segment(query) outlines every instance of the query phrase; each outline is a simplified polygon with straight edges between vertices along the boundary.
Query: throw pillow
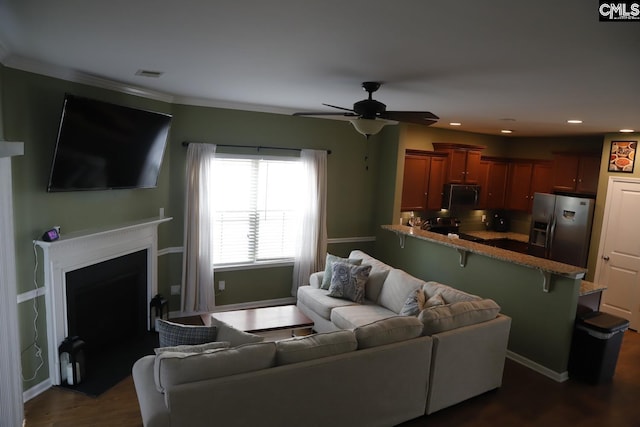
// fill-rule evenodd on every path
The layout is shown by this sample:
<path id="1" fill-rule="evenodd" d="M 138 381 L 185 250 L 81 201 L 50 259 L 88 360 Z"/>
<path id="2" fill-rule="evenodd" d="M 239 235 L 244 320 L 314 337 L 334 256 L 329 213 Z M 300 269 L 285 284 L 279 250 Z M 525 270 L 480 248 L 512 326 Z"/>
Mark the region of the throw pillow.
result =
<path id="1" fill-rule="evenodd" d="M 427 300 L 426 300 L 423 308 L 435 307 L 438 306 L 444 305 L 447 303 L 444 299 L 441 294 L 436 294 L 431 297 Z M 422 291 L 420 292 L 424 294 Z"/>
<path id="2" fill-rule="evenodd" d="M 333 269 L 333 262 L 343 262 L 355 265 L 359 265 L 362 263 L 362 259 L 357 259 L 341 258 L 337 256 L 327 253 L 326 258 L 325 265 L 325 269 L 321 285 L 321 289 L 329 289 L 331 281 Z"/>
<path id="3" fill-rule="evenodd" d="M 201 344 L 216 341 L 217 331 L 217 327 L 213 326 L 204 326 L 184 325 L 167 321 L 162 319 L 156 319 L 156 329 L 159 334 L 159 347 L 166 347 L 184 345 L 190 345 Z"/>
<path id="4" fill-rule="evenodd" d="M 419 303 L 421 296 L 424 298 L 424 294 L 421 289 L 410 292 L 399 314 L 402 316 L 417 316 L 421 310 L 420 303 Z"/>
<path id="5" fill-rule="evenodd" d="M 365 294 L 365 286 L 371 269 L 371 265 L 353 265 L 346 263 L 337 262 L 333 264 L 333 271 L 328 295 L 334 297 L 347 299 L 357 303 L 363 303 Z"/>

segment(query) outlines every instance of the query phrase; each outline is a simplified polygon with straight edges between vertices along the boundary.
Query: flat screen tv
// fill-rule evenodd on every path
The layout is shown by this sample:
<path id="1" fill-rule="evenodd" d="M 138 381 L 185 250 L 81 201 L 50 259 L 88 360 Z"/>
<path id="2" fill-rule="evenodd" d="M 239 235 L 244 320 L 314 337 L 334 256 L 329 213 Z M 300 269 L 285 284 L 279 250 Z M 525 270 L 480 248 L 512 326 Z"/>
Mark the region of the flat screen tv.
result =
<path id="1" fill-rule="evenodd" d="M 171 123 L 171 115 L 123 106 L 67 94 L 65 98 L 47 190 L 51 192 L 66 191 L 147 188 L 156 187 L 160 168 Z"/>

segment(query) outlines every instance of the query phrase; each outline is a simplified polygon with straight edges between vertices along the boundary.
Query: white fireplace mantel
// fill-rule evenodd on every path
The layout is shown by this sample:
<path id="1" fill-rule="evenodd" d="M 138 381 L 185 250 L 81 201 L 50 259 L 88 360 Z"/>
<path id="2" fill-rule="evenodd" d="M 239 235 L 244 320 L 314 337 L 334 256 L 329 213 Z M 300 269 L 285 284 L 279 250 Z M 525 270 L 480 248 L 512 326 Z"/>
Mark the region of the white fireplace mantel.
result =
<path id="1" fill-rule="evenodd" d="M 156 217 L 112 227 L 66 234 L 62 233 L 61 238 L 53 242 L 33 241 L 42 249 L 44 256 L 44 275 L 47 322 L 49 376 L 52 384 L 59 385 L 61 381 L 60 377 L 58 347 L 68 334 L 66 296 L 66 273 L 115 258 L 147 249 L 147 308 L 150 300 L 157 292 L 157 226 L 172 219 L 171 217 Z"/>

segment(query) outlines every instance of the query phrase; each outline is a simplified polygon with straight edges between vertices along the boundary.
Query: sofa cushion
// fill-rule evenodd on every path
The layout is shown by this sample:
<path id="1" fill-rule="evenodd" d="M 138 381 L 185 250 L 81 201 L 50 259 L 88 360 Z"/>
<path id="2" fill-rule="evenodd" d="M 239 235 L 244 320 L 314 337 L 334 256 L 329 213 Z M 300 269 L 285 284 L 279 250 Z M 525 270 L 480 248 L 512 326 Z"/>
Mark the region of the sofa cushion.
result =
<path id="1" fill-rule="evenodd" d="M 339 307 L 357 305 L 354 302 L 344 299 L 335 298 L 328 296 L 328 290 L 313 288 L 310 286 L 302 286 L 298 288 L 297 297 L 298 301 L 323 318 L 327 320 L 330 320 L 332 309 Z"/>
<path id="2" fill-rule="evenodd" d="M 325 269 L 324 274 L 322 279 L 321 288 L 326 290 L 329 289 L 331 281 L 334 262 L 342 262 L 349 263 L 355 265 L 359 265 L 362 263 L 362 259 L 343 258 L 327 253 L 325 263 Z"/>
<path id="3" fill-rule="evenodd" d="M 354 259 L 362 259 L 362 264 L 367 264 L 372 266 L 369 276 L 369 278 L 365 286 L 365 298 L 374 302 L 378 300 L 382 287 L 387 276 L 392 267 L 382 262 L 359 250 L 354 250 L 350 253 L 349 258 Z"/>
<path id="4" fill-rule="evenodd" d="M 445 303 L 449 304 L 457 302 L 470 301 L 477 301 L 482 299 L 481 297 L 474 295 L 465 292 L 440 283 L 433 281 L 429 281 L 424 284 L 422 288 L 428 298 L 432 297 L 439 294 L 444 299 Z"/>
<path id="5" fill-rule="evenodd" d="M 398 314 L 402 309 L 406 300 L 407 296 L 411 291 L 415 291 L 423 286 L 424 281 L 418 279 L 399 269 L 392 269 L 388 274 L 381 291 L 378 299 L 378 303 L 383 306 Z"/>
<path id="6" fill-rule="evenodd" d="M 205 326 L 185 325 L 167 321 L 162 319 L 156 319 L 156 329 L 159 334 L 159 347 L 165 347 L 183 345 L 193 345 L 216 341 L 217 333 L 217 326 Z"/>
<path id="7" fill-rule="evenodd" d="M 211 316 L 211 325 L 218 327 L 217 341 L 228 341 L 231 347 L 235 347 L 241 345 L 250 343 L 261 342 L 265 339 L 263 336 L 253 334 L 239 330 L 226 323 Z"/>
<path id="8" fill-rule="evenodd" d="M 282 365 L 301 362 L 305 361 L 349 352 L 357 350 L 357 341 L 353 331 L 346 330 L 338 331 L 319 334 L 282 340 L 276 342 L 276 365 Z"/>
<path id="9" fill-rule="evenodd" d="M 371 269 L 371 265 L 353 265 L 346 263 L 338 262 L 334 262 L 333 265 L 331 282 L 328 295 L 332 297 L 343 298 L 359 303 L 364 302 L 365 290 L 365 286 Z"/>
<path id="10" fill-rule="evenodd" d="M 415 338 L 421 336 L 423 327 L 422 323 L 416 317 L 404 316 L 397 316 L 377 321 L 373 323 L 359 327 L 354 330 L 358 343 L 358 349 L 374 347 Z"/>
<path id="11" fill-rule="evenodd" d="M 374 322 L 375 321 L 395 316 L 398 314 L 381 306 L 373 304 L 365 304 L 363 305 L 357 305 L 335 308 L 331 313 L 331 322 L 340 329 L 351 329 Z"/>
<path id="12" fill-rule="evenodd" d="M 269 368 L 275 366 L 275 342 L 270 342 L 247 344 L 232 348 L 212 350 L 208 350 L 202 353 L 183 353 L 165 352 L 156 356 L 154 368 L 156 387 L 160 392 L 171 386 L 197 381 L 222 377 Z"/>
<path id="13" fill-rule="evenodd" d="M 220 342 L 212 342 L 203 344 L 195 345 L 182 345 L 169 347 L 165 347 L 155 348 L 154 351 L 156 355 L 166 352 L 183 353 L 202 353 L 206 351 L 215 349 L 226 348 L 230 347 L 230 343 L 226 341 L 222 341 Z"/>
<path id="14" fill-rule="evenodd" d="M 456 302 L 456 303 L 427 308 L 420 312 L 417 318 L 423 323 L 423 335 L 430 335 L 490 320 L 496 317 L 500 310 L 500 306 L 494 301 L 490 299 L 480 299 L 480 300 Z"/>

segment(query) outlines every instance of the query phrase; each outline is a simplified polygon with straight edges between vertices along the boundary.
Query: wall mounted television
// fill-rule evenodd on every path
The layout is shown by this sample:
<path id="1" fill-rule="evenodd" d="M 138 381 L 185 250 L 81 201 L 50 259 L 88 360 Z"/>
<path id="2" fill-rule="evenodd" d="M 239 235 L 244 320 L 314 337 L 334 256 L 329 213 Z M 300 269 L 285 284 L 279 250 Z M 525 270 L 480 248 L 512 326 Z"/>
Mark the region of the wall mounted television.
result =
<path id="1" fill-rule="evenodd" d="M 52 163 L 47 192 L 94 190 L 148 188 L 156 187 L 160 168 L 172 119 L 172 115 L 118 105 L 87 98 L 66 94 Z"/>

